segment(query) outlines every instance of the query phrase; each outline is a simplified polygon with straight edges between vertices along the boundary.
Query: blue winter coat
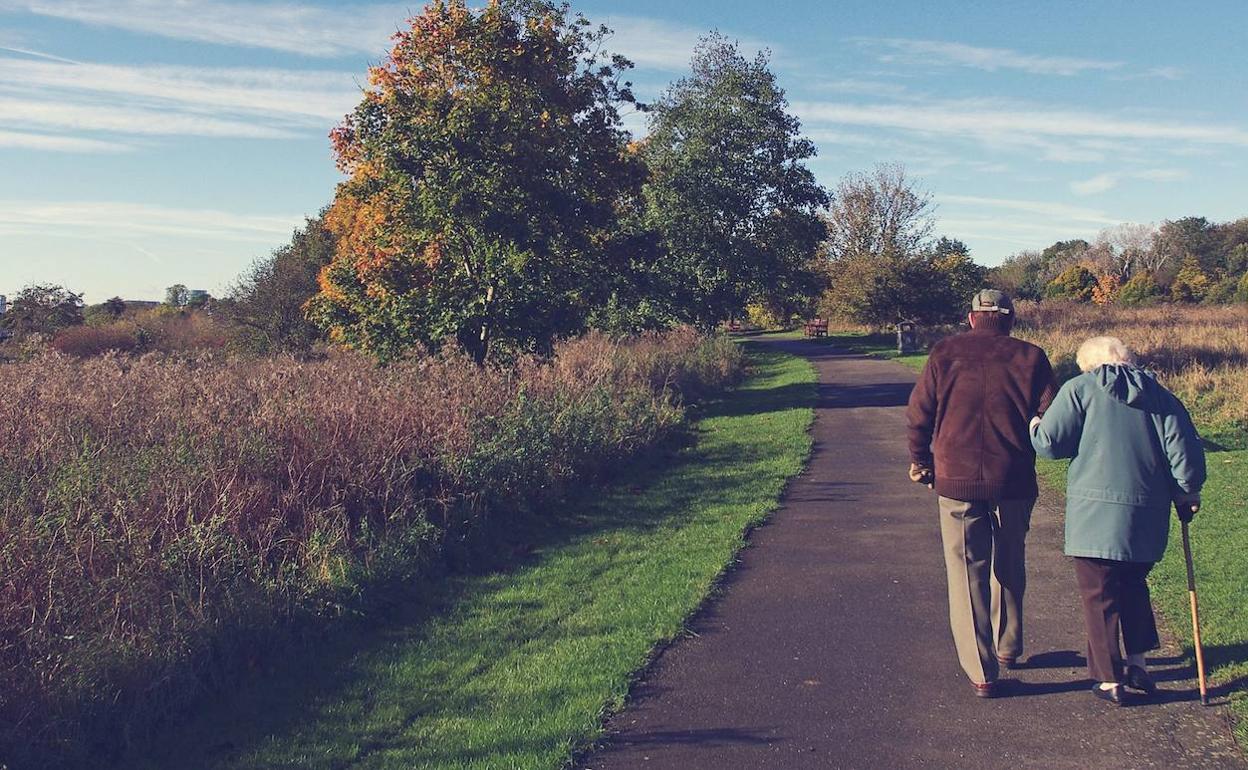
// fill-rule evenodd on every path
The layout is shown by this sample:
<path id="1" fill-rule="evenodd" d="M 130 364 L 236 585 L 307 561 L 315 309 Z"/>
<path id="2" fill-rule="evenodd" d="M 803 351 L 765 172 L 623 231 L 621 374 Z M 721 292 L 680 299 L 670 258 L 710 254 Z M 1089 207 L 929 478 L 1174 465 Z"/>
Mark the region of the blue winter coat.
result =
<path id="1" fill-rule="evenodd" d="M 1031 429 L 1031 441 L 1038 455 L 1052 459 L 1073 458 L 1068 472 L 1065 552 L 1069 555 L 1135 562 L 1156 562 L 1162 557 L 1168 539 L 1170 502 L 1177 496 L 1199 492 L 1206 478 L 1205 458 L 1199 437 L 1183 404 L 1147 371 L 1131 365 L 1105 365 L 1065 382 L 1040 423 Z"/>

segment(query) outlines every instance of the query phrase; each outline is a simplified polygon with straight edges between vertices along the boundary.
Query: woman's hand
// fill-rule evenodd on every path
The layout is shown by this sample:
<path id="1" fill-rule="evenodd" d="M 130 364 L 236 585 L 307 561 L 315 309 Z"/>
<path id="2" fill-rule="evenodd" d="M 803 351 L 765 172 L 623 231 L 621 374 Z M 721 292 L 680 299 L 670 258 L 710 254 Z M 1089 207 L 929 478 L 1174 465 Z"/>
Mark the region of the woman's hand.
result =
<path id="1" fill-rule="evenodd" d="M 1034 433 L 1041 422 L 1041 416 L 1033 416 L 1030 422 L 1029 427 L 1029 431 Z"/>
<path id="2" fill-rule="evenodd" d="M 1189 494 L 1179 495 L 1174 498 L 1174 504 L 1177 517 L 1184 523 L 1190 523 L 1201 506 L 1201 498 L 1199 493 L 1193 493 Z"/>

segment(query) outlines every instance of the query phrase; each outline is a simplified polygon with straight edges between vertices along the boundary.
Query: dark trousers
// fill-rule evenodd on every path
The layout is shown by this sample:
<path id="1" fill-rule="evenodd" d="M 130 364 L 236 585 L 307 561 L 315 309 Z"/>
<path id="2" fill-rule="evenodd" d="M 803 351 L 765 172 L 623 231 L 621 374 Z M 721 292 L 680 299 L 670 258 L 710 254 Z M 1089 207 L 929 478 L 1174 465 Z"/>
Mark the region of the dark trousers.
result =
<path id="1" fill-rule="evenodd" d="M 1138 654 L 1158 648 L 1159 640 L 1146 579 L 1154 563 L 1125 562 L 1102 559 L 1075 557 L 1074 561 L 1076 577 L 1082 598 L 1088 641 L 1088 666 L 1091 677 L 1100 682 L 1121 682 L 1123 677 L 1123 658 L 1120 648 L 1120 638 L 1127 655 Z"/>

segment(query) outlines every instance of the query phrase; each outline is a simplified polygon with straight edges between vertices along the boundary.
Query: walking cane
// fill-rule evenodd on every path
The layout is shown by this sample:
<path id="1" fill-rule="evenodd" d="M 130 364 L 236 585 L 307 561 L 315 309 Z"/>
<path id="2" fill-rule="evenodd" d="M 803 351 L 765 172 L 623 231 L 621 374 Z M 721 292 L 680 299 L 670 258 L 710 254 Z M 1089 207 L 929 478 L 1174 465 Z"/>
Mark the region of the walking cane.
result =
<path id="1" fill-rule="evenodd" d="M 1188 526 L 1188 521 L 1181 521 L 1182 540 L 1186 566 L 1188 588 L 1192 618 L 1193 630 L 1193 639 L 1199 683 L 1200 698 L 1202 705 L 1208 706 L 1207 685 L 1203 657 L 1198 610 L 1198 606 Z"/>

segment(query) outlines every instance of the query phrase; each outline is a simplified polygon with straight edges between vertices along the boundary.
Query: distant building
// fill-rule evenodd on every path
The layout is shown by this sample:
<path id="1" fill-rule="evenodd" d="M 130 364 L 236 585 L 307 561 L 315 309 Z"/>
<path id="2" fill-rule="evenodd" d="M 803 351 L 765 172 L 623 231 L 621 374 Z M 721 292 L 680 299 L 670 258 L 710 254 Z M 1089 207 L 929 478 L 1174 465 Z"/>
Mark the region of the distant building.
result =
<path id="1" fill-rule="evenodd" d="M 7 296 L 0 294 L 0 314 L 6 313 L 8 308 L 7 300 Z"/>
<path id="2" fill-rule="evenodd" d="M 187 305 L 191 307 L 203 307 L 210 299 L 209 291 L 198 289 L 188 291 L 187 298 Z"/>

